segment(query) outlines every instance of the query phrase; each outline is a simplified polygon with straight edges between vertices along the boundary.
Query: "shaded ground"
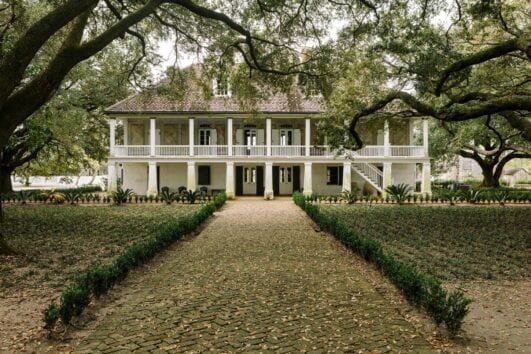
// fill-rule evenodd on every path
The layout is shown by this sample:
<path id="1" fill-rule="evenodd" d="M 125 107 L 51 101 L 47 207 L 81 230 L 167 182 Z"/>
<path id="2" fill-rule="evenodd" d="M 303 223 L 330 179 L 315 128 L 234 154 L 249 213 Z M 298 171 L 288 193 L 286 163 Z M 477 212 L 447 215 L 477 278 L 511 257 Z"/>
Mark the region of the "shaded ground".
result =
<path id="1" fill-rule="evenodd" d="M 163 264 L 151 275 L 133 286 L 114 311 L 103 319 L 96 328 L 77 348 L 78 352 L 123 350 L 154 351 L 158 349 L 173 351 L 197 351 L 211 349 L 226 351 L 246 351 L 269 350 L 284 352 L 316 349 L 334 351 L 358 350 L 430 352 L 432 348 L 413 326 L 357 271 L 354 257 L 340 248 L 329 235 L 314 232 L 309 221 L 291 201 L 273 201 L 243 200 L 229 203 L 201 233 L 190 242 L 183 242 L 165 254 Z"/>
<path id="2" fill-rule="evenodd" d="M 447 207 L 436 207 L 405 205 L 401 207 L 396 205 L 389 206 L 335 205 L 320 204 L 320 210 L 353 228 L 362 235 L 381 241 L 385 250 L 402 260 L 413 262 L 423 271 L 435 273 L 443 279 L 454 281 L 477 280 L 520 280 L 531 279 L 531 207 L 470 206 L 465 208 Z"/>
<path id="3" fill-rule="evenodd" d="M 413 262 L 426 272 L 433 272 L 445 279 L 445 286 L 449 288 L 461 287 L 474 302 L 470 306 L 470 313 L 465 319 L 462 336 L 456 340 L 453 350 L 479 352 L 489 351 L 502 352 L 514 351 L 521 352 L 531 352 L 531 210 L 530 206 L 507 207 L 469 206 L 465 208 L 417 206 L 400 206 L 321 205 L 320 209 L 325 213 L 331 214 L 367 237 L 378 239 L 387 251 L 404 260 Z"/>
<path id="4" fill-rule="evenodd" d="M 154 232 L 171 219 L 197 210 L 200 205 L 176 205 L 168 206 L 160 205 L 96 206 L 79 207 L 64 205 L 6 205 L 5 210 L 5 222 L 2 226 L 7 242 L 15 249 L 23 253 L 17 256 L 0 256 L 0 334 L 0 351 L 10 351 L 22 349 L 28 341 L 39 334 L 42 326 L 42 313 L 50 301 L 57 296 L 75 273 L 84 269 L 93 262 L 109 263 L 132 243 L 140 241 L 152 236 Z"/>

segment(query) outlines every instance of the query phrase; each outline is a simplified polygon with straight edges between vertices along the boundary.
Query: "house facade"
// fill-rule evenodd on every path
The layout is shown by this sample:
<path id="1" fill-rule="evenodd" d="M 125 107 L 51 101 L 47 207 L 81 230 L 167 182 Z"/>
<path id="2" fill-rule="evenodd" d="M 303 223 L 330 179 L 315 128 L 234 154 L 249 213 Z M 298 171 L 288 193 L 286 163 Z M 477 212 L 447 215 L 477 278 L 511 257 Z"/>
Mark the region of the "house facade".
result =
<path id="1" fill-rule="evenodd" d="M 225 91 L 206 99 L 194 97 L 181 100 L 174 100 L 156 95 L 136 94 L 108 108 L 110 131 L 110 153 L 108 161 L 108 190 L 116 189 L 118 181 L 139 195 L 155 195 L 165 186 L 172 192 L 184 188 L 194 190 L 204 187 L 210 192 L 225 191 L 229 198 L 248 195 L 261 196 L 268 199 L 281 195 L 290 195 L 295 191 L 301 191 L 305 194 L 334 194 L 355 189 L 381 194 L 387 185 L 404 183 L 415 186 L 417 171 L 422 170 L 421 192 L 430 193 L 430 165 L 427 147 L 428 125 L 411 119 L 406 121 L 384 121 L 360 132 L 367 145 L 360 150 L 339 155 L 327 146 L 317 144 L 317 125 L 323 109 L 318 98 L 293 97 L 274 95 L 256 103 L 253 112 L 243 110 L 238 102 Z M 414 134 L 423 134 L 423 145 L 414 145 Z"/>

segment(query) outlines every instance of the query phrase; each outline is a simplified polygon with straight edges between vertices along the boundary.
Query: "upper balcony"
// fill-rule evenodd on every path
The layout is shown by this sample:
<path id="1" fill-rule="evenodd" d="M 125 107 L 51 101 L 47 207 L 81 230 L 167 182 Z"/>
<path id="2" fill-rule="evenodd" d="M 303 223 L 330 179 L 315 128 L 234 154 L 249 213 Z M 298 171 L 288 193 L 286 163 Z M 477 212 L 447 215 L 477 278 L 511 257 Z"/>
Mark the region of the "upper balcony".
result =
<path id="1" fill-rule="evenodd" d="M 240 145 L 231 146 L 225 145 L 155 145 L 153 148 L 149 145 L 115 145 L 110 156 L 117 157 L 213 157 L 262 157 L 285 158 L 307 157 L 308 158 L 334 158 L 338 156 L 337 151 L 331 149 L 327 146 L 316 146 L 294 145 L 290 146 L 272 145 L 269 147 L 265 145 L 244 146 Z M 425 151 L 423 146 L 390 146 L 376 145 L 371 145 L 355 151 L 350 151 L 351 156 L 355 158 L 396 157 L 402 158 L 409 157 L 425 157 Z"/>

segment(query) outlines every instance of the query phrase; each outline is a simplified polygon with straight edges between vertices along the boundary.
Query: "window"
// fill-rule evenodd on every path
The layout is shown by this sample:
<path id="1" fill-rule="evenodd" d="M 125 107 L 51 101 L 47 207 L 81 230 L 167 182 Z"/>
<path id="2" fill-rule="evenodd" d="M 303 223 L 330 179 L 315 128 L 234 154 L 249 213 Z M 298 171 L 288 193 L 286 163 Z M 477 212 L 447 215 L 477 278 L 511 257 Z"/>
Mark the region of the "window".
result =
<path id="1" fill-rule="evenodd" d="M 211 129 L 200 129 L 199 132 L 199 144 L 202 145 L 211 145 Z"/>
<path id="2" fill-rule="evenodd" d="M 343 166 L 328 166 L 327 169 L 327 185 L 342 185 Z"/>
<path id="3" fill-rule="evenodd" d="M 280 145 L 283 146 L 288 146 L 293 145 L 293 130 L 289 129 L 281 129 L 280 132 Z"/>
<path id="4" fill-rule="evenodd" d="M 255 146 L 257 143 L 257 132 L 255 129 L 251 129 L 249 130 L 245 130 L 244 134 L 245 136 L 245 142 L 246 146 Z"/>
<path id="5" fill-rule="evenodd" d="M 213 91 L 215 96 L 223 97 L 232 95 L 230 93 L 229 83 L 227 78 L 218 78 L 213 81 Z"/>
<path id="6" fill-rule="evenodd" d="M 210 166 L 198 166 L 198 184 L 203 185 L 210 185 Z"/>
<path id="7" fill-rule="evenodd" d="M 244 168 L 244 182 L 249 184 L 253 184 L 256 183 L 256 168 Z"/>
<path id="8" fill-rule="evenodd" d="M 292 181 L 292 169 L 289 167 L 283 168 L 285 167 L 281 167 L 279 172 L 280 178 L 280 183 L 291 183 Z"/>

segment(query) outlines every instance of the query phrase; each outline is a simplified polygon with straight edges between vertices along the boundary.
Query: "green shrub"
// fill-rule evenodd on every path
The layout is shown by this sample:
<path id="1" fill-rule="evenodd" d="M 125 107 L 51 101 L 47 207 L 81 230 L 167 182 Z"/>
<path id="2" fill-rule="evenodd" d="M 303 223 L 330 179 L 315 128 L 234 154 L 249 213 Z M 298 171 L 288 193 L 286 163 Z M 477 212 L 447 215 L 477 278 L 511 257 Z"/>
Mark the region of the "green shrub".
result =
<path id="1" fill-rule="evenodd" d="M 172 203 L 175 198 L 175 193 L 172 193 L 167 190 L 164 190 L 160 195 L 160 197 L 161 201 L 162 201 L 169 205 Z"/>
<path id="2" fill-rule="evenodd" d="M 357 195 L 355 191 L 343 191 L 340 196 L 341 200 L 342 200 L 349 204 L 353 204 L 355 203 L 357 199 Z"/>
<path id="3" fill-rule="evenodd" d="M 66 201 L 73 205 L 77 202 L 78 202 L 81 197 L 81 194 L 77 191 L 73 190 L 71 191 L 67 191 L 64 193 L 64 197 Z"/>
<path id="4" fill-rule="evenodd" d="M 392 185 L 385 188 L 385 192 L 389 194 L 393 200 L 394 200 L 400 205 L 402 205 L 407 199 L 407 198 L 412 190 L 412 187 L 407 184 L 400 184 L 396 185 Z"/>
<path id="5" fill-rule="evenodd" d="M 67 289 L 62 292 L 60 304 L 51 303 L 44 314 L 45 328 L 50 328 L 60 317 L 65 324 L 70 323 L 72 317 L 80 315 L 83 310 L 90 302 L 92 297 L 97 298 L 105 293 L 116 283 L 124 279 L 132 268 L 146 262 L 174 241 L 193 231 L 217 209 L 226 202 L 226 193 L 220 193 L 215 196 L 214 201 L 206 204 L 193 214 L 173 220 L 152 238 L 147 241 L 131 245 L 126 251 L 116 258 L 112 264 L 108 265 L 95 264 L 89 267 L 82 273 L 77 275 Z"/>
<path id="6" fill-rule="evenodd" d="M 122 205 L 128 201 L 129 197 L 133 196 L 134 192 L 130 189 L 125 189 L 125 190 L 120 187 L 118 187 L 116 191 L 114 191 L 111 193 L 114 203 L 121 206 Z"/>
<path id="7" fill-rule="evenodd" d="M 385 253 L 380 242 L 376 240 L 363 237 L 334 218 L 320 214 L 318 207 L 306 201 L 301 193 L 293 193 L 293 201 L 305 211 L 309 217 L 317 223 L 322 229 L 331 233 L 353 251 L 359 254 L 365 259 L 375 264 L 405 296 L 408 301 L 415 305 L 422 306 L 437 324 L 444 322 L 450 333 L 455 334 L 460 330 L 464 318 L 469 311 L 468 306 L 472 300 L 465 297 L 461 289 L 450 293 L 445 291 L 439 279 L 421 272 L 417 268 L 415 264 L 402 262 Z"/>

